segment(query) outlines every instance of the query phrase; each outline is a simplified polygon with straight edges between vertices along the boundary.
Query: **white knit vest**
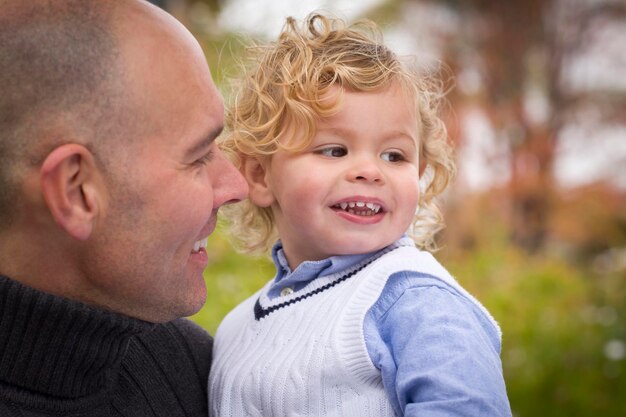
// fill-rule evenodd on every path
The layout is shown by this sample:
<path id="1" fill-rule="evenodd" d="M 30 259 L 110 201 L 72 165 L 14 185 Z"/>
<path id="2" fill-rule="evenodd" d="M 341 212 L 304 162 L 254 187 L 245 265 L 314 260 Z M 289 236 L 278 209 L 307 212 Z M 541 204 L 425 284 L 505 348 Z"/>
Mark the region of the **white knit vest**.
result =
<path id="1" fill-rule="evenodd" d="M 391 251 L 369 264 L 360 264 L 345 272 L 316 279 L 305 288 L 295 293 L 270 300 L 266 295 L 271 283 L 229 313 L 217 331 L 209 383 L 210 413 L 212 417 L 241 416 L 267 417 L 302 416 L 327 416 L 382 417 L 395 415 L 384 391 L 380 372 L 372 363 L 364 341 L 363 324 L 366 313 L 378 298 L 390 275 L 396 272 L 411 270 L 431 275 L 453 286 L 485 310 L 474 298 L 461 288 L 445 269 L 429 254 L 412 247 L 400 247 Z"/>

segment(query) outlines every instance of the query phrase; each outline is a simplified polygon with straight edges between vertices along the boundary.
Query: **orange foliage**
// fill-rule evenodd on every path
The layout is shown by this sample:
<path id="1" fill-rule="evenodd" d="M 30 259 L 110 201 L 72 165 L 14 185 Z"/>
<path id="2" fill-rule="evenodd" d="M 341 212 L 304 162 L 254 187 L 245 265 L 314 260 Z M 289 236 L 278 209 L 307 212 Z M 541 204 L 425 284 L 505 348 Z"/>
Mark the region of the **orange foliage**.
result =
<path id="1" fill-rule="evenodd" d="M 626 244 L 626 197 L 623 192 L 601 183 L 562 192 L 554 202 L 550 222 L 550 234 L 553 239 L 584 251 L 593 251 L 605 249 L 614 246 L 622 246 Z"/>

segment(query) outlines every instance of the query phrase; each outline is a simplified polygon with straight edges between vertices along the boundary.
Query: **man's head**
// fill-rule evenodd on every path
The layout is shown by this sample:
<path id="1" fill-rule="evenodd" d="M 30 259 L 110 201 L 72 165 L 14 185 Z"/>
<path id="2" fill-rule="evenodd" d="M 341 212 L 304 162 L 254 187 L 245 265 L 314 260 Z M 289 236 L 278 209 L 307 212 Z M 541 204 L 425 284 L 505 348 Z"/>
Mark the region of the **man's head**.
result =
<path id="1" fill-rule="evenodd" d="M 15 201 L 19 196 L 18 189 L 27 169 L 38 165 L 52 148 L 73 139 L 66 133 L 71 127 L 74 137 L 83 139 L 85 146 L 97 146 L 112 134 L 124 113 L 122 96 L 124 92 L 117 41 L 110 29 L 113 13 L 113 3 L 105 2 L 67 1 L 60 2 L 44 1 L 22 2 L 6 1 L 0 12 L 0 89 L 0 219 L 0 228 L 5 228 L 16 218 Z"/>
<path id="2" fill-rule="evenodd" d="M 241 177 L 225 159 L 214 143 L 223 126 L 223 105 L 199 45 L 181 24 L 163 11 L 140 0 L 99 1 L 83 0 L 22 2 L 10 0 L 0 13 L 0 88 L 11 92 L 0 99 L 0 183 L 5 191 L 0 198 L 0 272 L 37 288 L 151 321 L 162 321 L 196 312 L 204 302 L 205 290 L 202 274 L 208 255 L 197 245 L 213 231 L 217 209 L 224 204 L 244 198 L 247 188 Z"/>

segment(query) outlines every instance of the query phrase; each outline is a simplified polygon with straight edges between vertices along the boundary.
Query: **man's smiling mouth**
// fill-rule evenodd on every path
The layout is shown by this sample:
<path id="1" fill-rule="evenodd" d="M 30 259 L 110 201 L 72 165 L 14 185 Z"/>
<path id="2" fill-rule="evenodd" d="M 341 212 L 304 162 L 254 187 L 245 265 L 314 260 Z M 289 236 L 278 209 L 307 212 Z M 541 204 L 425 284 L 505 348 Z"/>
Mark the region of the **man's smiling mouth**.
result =
<path id="1" fill-rule="evenodd" d="M 192 252 L 196 253 L 205 248 L 208 243 L 208 238 L 204 238 L 195 242 L 193 248 Z"/>
<path id="2" fill-rule="evenodd" d="M 344 202 L 333 205 L 331 208 L 345 211 L 352 214 L 360 216 L 372 216 L 378 214 L 382 209 L 381 205 L 375 203 L 360 201 L 351 201 L 349 202 Z"/>

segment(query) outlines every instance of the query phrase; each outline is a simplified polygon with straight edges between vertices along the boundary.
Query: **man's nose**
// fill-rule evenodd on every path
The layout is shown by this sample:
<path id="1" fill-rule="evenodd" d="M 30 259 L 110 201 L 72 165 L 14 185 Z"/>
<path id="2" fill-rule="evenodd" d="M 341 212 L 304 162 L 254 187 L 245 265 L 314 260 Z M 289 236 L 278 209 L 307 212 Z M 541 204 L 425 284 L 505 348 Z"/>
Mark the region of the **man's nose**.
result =
<path id="1" fill-rule="evenodd" d="M 222 205 L 235 203 L 245 199 L 248 195 L 249 188 L 247 183 L 243 176 L 235 166 L 226 158 L 222 152 L 218 150 L 216 156 L 220 163 L 216 164 L 216 169 L 209 174 L 217 177 L 212 179 L 214 183 L 214 206 L 218 207 Z"/>

